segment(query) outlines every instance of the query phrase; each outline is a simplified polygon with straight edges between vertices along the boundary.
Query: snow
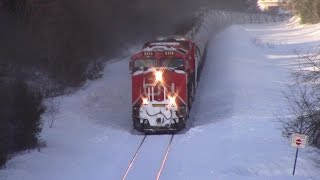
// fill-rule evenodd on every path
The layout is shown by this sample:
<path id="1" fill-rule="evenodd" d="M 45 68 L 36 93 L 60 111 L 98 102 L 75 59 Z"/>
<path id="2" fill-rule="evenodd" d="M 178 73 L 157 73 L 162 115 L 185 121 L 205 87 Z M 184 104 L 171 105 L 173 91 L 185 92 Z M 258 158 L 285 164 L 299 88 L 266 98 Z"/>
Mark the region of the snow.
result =
<path id="1" fill-rule="evenodd" d="M 191 114 L 192 127 L 184 133 L 175 136 L 165 165 L 160 179 L 173 179 L 177 180 L 196 179 L 282 179 L 320 179 L 320 171 L 314 165 L 312 159 L 315 149 L 309 147 L 300 151 L 295 177 L 291 176 L 294 160 L 295 150 L 289 146 L 290 141 L 282 137 L 277 120 L 277 115 L 286 113 L 286 102 L 281 91 L 286 91 L 286 84 L 290 83 L 290 73 L 294 71 L 298 63 L 296 52 L 305 52 L 320 44 L 319 25 L 302 26 L 297 24 L 297 19 L 285 23 L 262 25 L 233 25 L 215 37 L 209 47 L 208 55 Z M 128 64 L 129 56 L 107 64 L 102 79 L 88 83 L 85 87 L 74 94 L 57 98 L 60 102 L 60 110 L 54 123 L 53 128 L 49 128 L 51 118 L 44 116 L 45 122 L 41 136 L 46 142 L 47 146 L 39 151 L 27 152 L 17 155 L 10 160 L 5 168 L 0 170 L 0 180 L 52 180 L 121 179 L 125 172 L 136 150 L 144 136 L 132 134 L 131 114 L 131 85 Z M 155 179 L 161 165 L 161 161 L 170 139 L 167 134 L 157 136 L 148 136 L 132 168 L 128 174 L 127 179 Z"/>

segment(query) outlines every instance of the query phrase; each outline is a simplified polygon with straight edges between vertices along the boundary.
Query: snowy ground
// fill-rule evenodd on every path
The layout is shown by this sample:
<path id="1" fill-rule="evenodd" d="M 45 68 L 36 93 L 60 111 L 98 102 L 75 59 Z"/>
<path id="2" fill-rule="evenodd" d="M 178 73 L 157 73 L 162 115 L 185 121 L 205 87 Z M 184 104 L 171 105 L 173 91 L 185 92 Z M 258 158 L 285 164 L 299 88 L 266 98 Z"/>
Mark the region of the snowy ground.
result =
<path id="1" fill-rule="evenodd" d="M 293 22 L 270 25 L 254 25 L 232 26 L 217 36 L 211 43 L 208 56 L 197 94 L 197 98 L 193 107 L 191 118 L 194 126 L 188 131 L 174 137 L 171 149 L 160 179 L 187 180 L 210 179 L 320 179 L 320 170 L 315 168 L 313 162 L 310 158 L 314 149 L 308 148 L 300 151 L 295 178 L 291 176 L 295 150 L 289 146 L 288 140 L 281 137 L 281 133 L 278 128 L 277 115 L 286 113 L 286 102 L 282 96 L 282 91 L 286 89 L 286 84 L 290 82 L 290 74 L 297 65 L 296 51 L 305 51 L 320 44 L 320 25 L 302 27 Z M 9 180 L 88 180 L 121 179 L 135 151 L 144 136 L 131 135 L 130 102 L 130 75 L 128 71 L 128 58 L 107 65 L 102 79 L 89 83 L 86 87 L 71 96 L 59 97 L 61 107 L 53 128 L 49 128 L 50 123 L 48 117 L 41 135 L 48 145 L 39 152 L 33 151 L 18 155 L 9 161 L 5 169 L 0 170 L 0 179 Z M 155 179 L 161 164 L 161 159 L 169 139 L 167 135 L 148 137 L 141 153 L 137 158 L 137 162 L 129 173 L 126 179 Z"/>

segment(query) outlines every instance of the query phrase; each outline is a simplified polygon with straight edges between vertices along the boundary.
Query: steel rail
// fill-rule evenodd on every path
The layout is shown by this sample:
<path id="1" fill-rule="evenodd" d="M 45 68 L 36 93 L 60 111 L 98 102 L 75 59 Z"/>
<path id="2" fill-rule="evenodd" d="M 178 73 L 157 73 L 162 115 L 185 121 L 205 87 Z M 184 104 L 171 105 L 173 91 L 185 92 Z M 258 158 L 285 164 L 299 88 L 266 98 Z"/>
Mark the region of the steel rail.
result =
<path id="1" fill-rule="evenodd" d="M 142 146 L 145 141 L 145 140 L 148 135 L 145 135 L 136 151 L 131 161 L 130 162 L 126 171 L 122 178 L 122 180 L 125 180 L 133 165 L 137 157 Z"/>
<path id="2" fill-rule="evenodd" d="M 156 180 L 159 180 L 163 170 L 165 164 L 167 160 L 168 156 L 172 143 L 174 137 L 174 133 L 171 137 L 171 138 L 168 145 L 164 156 L 162 160 L 161 166 L 159 170 L 157 175 Z"/>

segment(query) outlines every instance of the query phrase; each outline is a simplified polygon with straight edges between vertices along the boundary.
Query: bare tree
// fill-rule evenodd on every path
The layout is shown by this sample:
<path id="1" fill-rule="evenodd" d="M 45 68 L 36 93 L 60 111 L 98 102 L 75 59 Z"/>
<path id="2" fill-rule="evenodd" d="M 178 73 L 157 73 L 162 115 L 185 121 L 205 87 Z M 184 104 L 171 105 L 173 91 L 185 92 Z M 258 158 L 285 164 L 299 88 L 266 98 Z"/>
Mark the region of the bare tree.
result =
<path id="1" fill-rule="evenodd" d="M 293 1 L 294 7 L 294 9 L 297 10 L 300 16 L 303 23 L 316 23 L 320 21 L 320 1 L 318 0 L 303 0 L 305 1 L 299 0 L 295 0 Z"/>
<path id="2" fill-rule="evenodd" d="M 319 146 L 320 144 L 320 85 L 319 87 L 320 79 L 320 53 L 313 53 L 309 52 L 305 55 L 300 57 L 302 61 L 299 64 L 299 71 L 293 74 L 294 80 L 294 84 L 289 86 L 290 91 L 285 93 L 285 95 L 288 101 L 288 106 L 291 113 L 290 117 L 281 119 L 283 135 L 287 137 L 294 133 L 301 133 L 306 134 L 310 137 L 309 140 L 312 145 Z"/>
<path id="3" fill-rule="evenodd" d="M 57 115 L 59 110 L 60 102 L 57 98 L 55 98 L 51 97 L 53 98 L 48 98 L 47 101 L 46 105 L 46 109 L 45 113 L 50 117 L 50 126 L 48 127 L 52 128 L 55 120 L 56 120 L 57 117 L 55 116 Z"/>

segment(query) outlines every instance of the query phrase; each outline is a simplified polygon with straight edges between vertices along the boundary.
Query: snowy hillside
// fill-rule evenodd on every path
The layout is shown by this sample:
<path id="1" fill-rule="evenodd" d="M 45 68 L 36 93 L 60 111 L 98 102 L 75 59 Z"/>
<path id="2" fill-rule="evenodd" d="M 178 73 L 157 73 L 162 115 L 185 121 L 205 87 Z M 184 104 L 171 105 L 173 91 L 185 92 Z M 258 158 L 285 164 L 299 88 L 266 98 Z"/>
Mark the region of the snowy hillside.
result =
<path id="1" fill-rule="evenodd" d="M 227 29 L 214 38 L 208 49 L 208 55 L 197 93 L 197 97 L 191 113 L 192 128 L 184 133 L 175 136 L 165 164 L 160 175 L 160 179 L 174 180 L 223 179 L 229 180 L 254 179 L 320 179 L 320 170 L 316 168 L 311 160 L 313 149 L 309 148 L 300 151 L 295 178 L 291 176 L 295 150 L 289 146 L 289 141 L 281 137 L 281 133 L 277 121 L 277 115 L 286 113 L 286 102 L 282 94 L 290 80 L 290 74 L 297 64 L 295 51 L 305 51 L 320 44 L 320 25 L 306 26 L 299 26 L 295 20 L 286 23 L 266 25 L 235 25 Z M 0 170 L 0 180 L 88 180 L 122 179 L 133 156 L 144 136 L 131 134 L 132 128 L 130 110 L 131 84 L 127 57 L 107 64 L 102 79 L 87 83 L 86 87 L 72 95 L 56 98 L 60 103 L 60 110 L 54 123 L 53 128 L 49 128 L 50 120 L 47 116 L 41 136 L 47 142 L 47 147 L 37 151 L 27 152 L 17 156 L 10 160 L 5 169 Z M 170 139 L 169 135 L 160 135 L 147 137 L 132 167 L 127 174 L 126 179 L 156 179 L 161 166 L 161 162 Z"/>

